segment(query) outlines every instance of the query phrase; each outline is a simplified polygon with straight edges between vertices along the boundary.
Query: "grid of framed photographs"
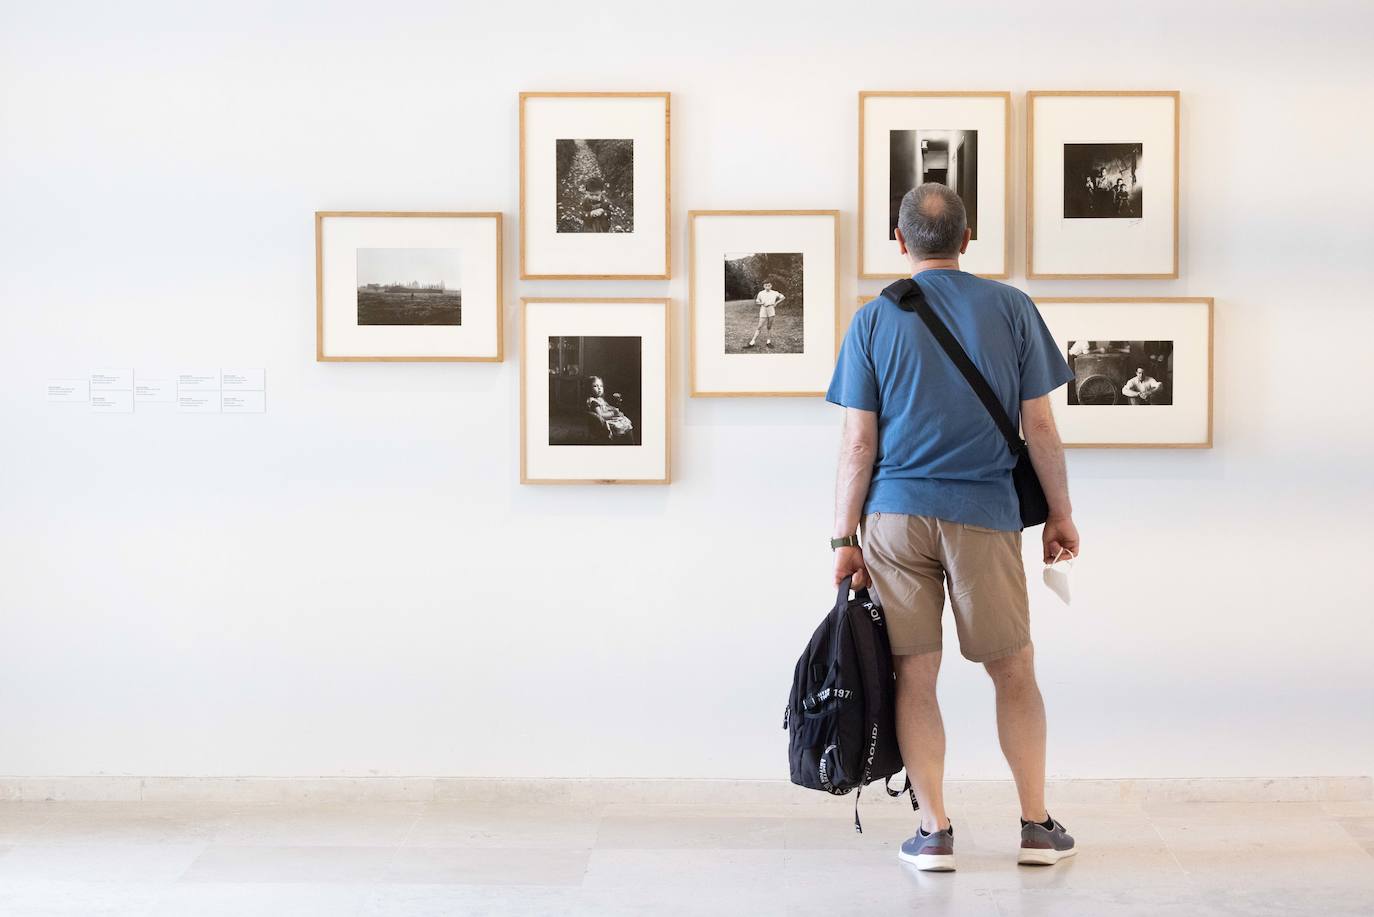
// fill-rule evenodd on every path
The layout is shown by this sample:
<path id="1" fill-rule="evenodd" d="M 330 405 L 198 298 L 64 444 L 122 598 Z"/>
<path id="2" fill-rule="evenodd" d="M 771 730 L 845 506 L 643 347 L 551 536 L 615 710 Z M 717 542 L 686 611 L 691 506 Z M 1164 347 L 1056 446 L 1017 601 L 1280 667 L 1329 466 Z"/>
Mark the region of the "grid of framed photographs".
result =
<path id="1" fill-rule="evenodd" d="M 1030 279 L 1175 279 L 1179 276 L 1180 98 L 1178 91 L 1034 91 L 1026 94 L 1026 276 Z M 519 95 L 520 279 L 668 280 L 671 276 L 669 92 L 524 92 Z M 316 358 L 320 361 L 501 361 L 504 355 L 501 212 L 323 211 L 316 213 Z M 521 481 L 527 483 L 666 483 L 670 480 L 671 310 L 669 299 L 541 297 L 521 299 Z M 844 331 L 839 302 L 839 210 L 697 210 L 689 212 L 689 393 L 695 397 L 822 396 Z M 1037 300 L 1075 378 L 1054 395 L 1065 445 L 1074 447 L 1205 448 L 1212 444 L 1212 300 L 1206 298 L 1098 296 Z M 964 200 L 971 238 L 960 267 L 990 279 L 1010 276 L 1012 99 L 1009 91 L 860 91 L 857 271 L 865 279 L 904 277 L 910 268 L 895 233 L 898 206 L 907 190 L 926 181 L 946 184 Z"/>

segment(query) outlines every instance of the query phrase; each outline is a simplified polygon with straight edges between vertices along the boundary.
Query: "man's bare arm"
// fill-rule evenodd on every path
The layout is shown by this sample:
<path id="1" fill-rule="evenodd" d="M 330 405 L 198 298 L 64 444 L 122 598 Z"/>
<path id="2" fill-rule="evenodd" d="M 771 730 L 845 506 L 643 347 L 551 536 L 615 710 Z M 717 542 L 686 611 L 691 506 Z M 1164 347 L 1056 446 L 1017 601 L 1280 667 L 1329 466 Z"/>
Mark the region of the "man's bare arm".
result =
<path id="1" fill-rule="evenodd" d="M 875 412 L 846 408 L 838 464 L 836 491 L 834 537 L 844 537 L 857 532 L 863 507 L 867 497 L 877 453 L 877 416 Z M 854 588 L 863 588 L 869 584 L 861 550 L 857 548 L 841 548 L 836 551 L 835 585 L 852 574 Z"/>
<path id="2" fill-rule="evenodd" d="M 1049 519 L 1045 525 L 1042 537 L 1045 561 L 1052 562 L 1061 549 L 1076 556 L 1079 552 L 1079 536 L 1072 519 L 1072 506 L 1070 501 L 1064 452 L 1054 419 L 1049 396 L 1045 396 L 1022 402 L 1022 429 L 1028 445 L 1032 463 L 1046 496 L 1049 508 Z"/>

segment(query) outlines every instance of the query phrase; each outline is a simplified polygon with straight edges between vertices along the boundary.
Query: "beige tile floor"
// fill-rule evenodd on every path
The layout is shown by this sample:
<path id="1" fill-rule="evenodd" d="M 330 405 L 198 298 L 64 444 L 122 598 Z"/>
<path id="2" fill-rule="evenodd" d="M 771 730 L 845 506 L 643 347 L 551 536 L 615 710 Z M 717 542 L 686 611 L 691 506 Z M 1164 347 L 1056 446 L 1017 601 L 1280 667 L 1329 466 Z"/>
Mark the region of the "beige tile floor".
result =
<path id="1" fill-rule="evenodd" d="M 465 803 L 247 804 L 123 802 L 0 802 L 0 915 L 164 915 L 168 917 L 290 915 L 748 915 L 1047 915 L 1320 915 L 1374 915 L 1374 803 L 1160 803 L 1063 806 L 1052 810 L 1080 840 L 1080 856 L 1052 868 L 1016 867 L 1017 813 L 984 805 L 954 811 L 958 872 L 921 874 L 895 860 L 896 849 L 915 821 L 907 805 L 879 797 L 863 805 L 865 834 L 853 833 L 848 800 L 824 800 L 818 805 L 607 805 L 578 807 L 480 806 Z"/>

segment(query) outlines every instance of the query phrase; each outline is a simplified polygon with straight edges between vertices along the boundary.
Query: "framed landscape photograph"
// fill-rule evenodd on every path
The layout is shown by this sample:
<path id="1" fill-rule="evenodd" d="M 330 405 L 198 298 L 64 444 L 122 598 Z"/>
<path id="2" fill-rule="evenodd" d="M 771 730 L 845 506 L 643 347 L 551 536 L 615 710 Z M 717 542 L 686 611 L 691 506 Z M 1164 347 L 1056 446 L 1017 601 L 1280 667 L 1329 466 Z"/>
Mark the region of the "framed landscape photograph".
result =
<path id="1" fill-rule="evenodd" d="M 859 252 L 860 276 L 871 279 L 910 277 L 907 259 L 900 252 L 894 235 L 901 198 L 916 185 L 935 181 L 956 190 L 965 204 L 972 238 L 960 266 L 970 273 L 998 279 L 1008 277 L 1011 238 L 1010 171 L 1011 98 L 1009 92 L 965 92 L 865 91 L 859 93 Z"/>
<path id="2" fill-rule="evenodd" d="M 502 215 L 498 212 L 390 212 L 330 211 L 315 213 L 317 361 L 501 361 L 503 357 L 502 302 Z"/>
<path id="3" fill-rule="evenodd" d="M 1039 309 L 1074 374 L 1073 381 L 1052 393 L 1056 420 L 1065 446 L 1104 448 L 1210 448 L 1212 444 L 1212 357 L 1213 301 L 1209 298 L 1156 298 L 1088 297 L 1036 299 Z"/>
<path id="4" fill-rule="evenodd" d="M 667 299 L 526 298 L 522 300 L 521 346 L 521 483 L 668 483 L 670 442 L 669 379 L 670 305 Z"/>
<path id="5" fill-rule="evenodd" d="M 692 211 L 689 215 L 689 263 L 692 396 L 822 396 L 829 382 L 838 346 L 838 211 L 832 210 Z"/>
<path id="6" fill-rule="evenodd" d="M 520 97 L 520 275 L 522 279 L 668 279 L 670 275 L 669 186 L 669 92 L 521 92 Z"/>
<path id="7" fill-rule="evenodd" d="M 1173 91 L 1086 92 L 1036 92 L 1027 94 L 1027 275 L 1036 279 L 1172 279 L 1178 277 L 1179 161 L 1179 92 Z"/>

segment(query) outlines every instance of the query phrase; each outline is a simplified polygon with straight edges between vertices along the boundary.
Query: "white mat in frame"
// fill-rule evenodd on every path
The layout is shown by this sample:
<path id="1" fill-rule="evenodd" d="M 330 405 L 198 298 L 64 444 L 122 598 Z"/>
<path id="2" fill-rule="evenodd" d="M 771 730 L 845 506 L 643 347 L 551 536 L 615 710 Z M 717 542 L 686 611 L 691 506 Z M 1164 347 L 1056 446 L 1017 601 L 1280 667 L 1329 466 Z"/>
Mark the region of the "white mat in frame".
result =
<path id="1" fill-rule="evenodd" d="M 1197 297 L 1045 297 L 1036 300 L 1042 316 L 1067 359 L 1070 341 L 1090 345 L 1087 353 L 1071 358 L 1076 379 L 1051 395 L 1060 434 L 1066 446 L 1084 448 L 1211 448 L 1213 423 L 1213 299 Z M 1121 391 L 1141 367 L 1150 373 L 1150 356 L 1141 354 L 1148 344 L 1159 357 L 1162 343 L 1168 343 L 1168 403 L 1139 405 Z M 1071 403 L 1071 397 L 1084 391 L 1094 377 L 1103 377 L 1099 388 L 1112 397 L 1112 403 Z"/>
<path id="2" fill-rule="evenodd" d="M 666 484 L 670 482 L 671 425 L 671 300 L 663 298 L 606 298 L 540 297 L 521 300 L 521 365 L 520 382 L 521 482 L 529 484 Z M 611 427 L 599 430 L 607 436 L 604 444 L 592 437 L 596 425 L 585 406 L 588 398 L 597 397 L 616 407 L 615 389 L 624 387 L 612 369 L 575 360 L 564 368 L 554 366 L 555 352 L 561 364 L 563 340 L 580 350 L 583 338 L 627 338 L 638 338 L 637 392 L 628 392 L 624 412 L 631 424 L 628 436 L 613 436 Z M 555 423 L 582 421 L 588 433 L 574 441 L 571 433 L 565 437 Z M 594 375 L 610 385 L 594 397 L 589 386 Z M 555 393 L 569 387 L 571 395 L 556 402 Z"/>
<path id="3" fill-rule="evenodd" d="M 520 241 L 520 275 L 522 279 L 669 279 L 671 271 L 670 200 L 670 92 L 522 92 L 519 97 Z M 585 187 L 563 188 L 563 177 L 557 171 L 559 144 L 578 144 L 584 157 L 595 154 L 589 144 L 627 142 L 631 149 L 631 201 L 612 202 L 619 208 L 629 202 L 628 214 L 617 208 L 616 215 L 629 218 L 629 226 L 609 225 L 597 230 L 575 229 L 562 225 L 559 194 L 586 193 Z M 607 198 L 615 198 L 615 189 L 607 188 Z"/>
<path id="4" fill-rule="evenodd" d="M 1006 91 L 862 91 L 859 95 L 859 276 L 870 279 L 910 277 L 908 264 L 891 235 L 891 209 L 903 187 L 916 184 L 931 174 L 969 197 L 968 177 L 977 184 L 971 202 L 965 202 L 977 231 L 961 261 L 966 271 L 998 280 L 1009 276 L 1011 233 L 1011 97 Z M 912 180 L 893 187 L 894 133 L 915 133 Z M 922 139 L 933 145 L 944 144 L 943 159 L 931 172 L 923 168 Z M 961 138 L 976 140 L 976 155 L 960 166 L 956 146 Z"/>
<path id="5" fill-rule="evenodd" d="M 714 210 L 689 212 L 690 372 L 691 395 L 697 397 L 819 396 L 828 386 L 839 346 L 839 210 Z M 752 299 L 760 290 L 748 289 L 748 300 L 730 301 L 727 260 L 743 261 L 747 258 L 796 259 L 802 289 L 787 289 L 787 279 L 759 276 L 758 282 L 771 281 L 770 287 L 802 305 L 797 313 L 784 300 L 775 308 L 777 327 L 758 321 L 763 312 Z M 758 330 L 752 346 L 728 336 L 742 337 Z M 765 342 L 776 332 L 779 347 L 771 348 Z M 739 328 L 732 327 L 732 310 L 746 312 L 737 316 Z M 783 335 L 797 325 L 798 335 Z"/>
<path id="6" fill-rule="evenodd" d="M 1027 94 L 1027 156 L 1026 271 L 1032 279 L 1176 279 L 1179 273 L 1180 94 L 1176 91 L 1033 91 Z M 1081 183 L 1090 173 L 1101 187 L 1095 216 L 1074 206 Z M 1100 152 L 1102 175 L 1096 169 L 1074 168 L 1069 150 Z M 1109 187 L 1121 178 L 1129 205 L 1124 212 L 1113 206 Z M 1128 164 L 1118 166 L 1111 150 L 1118 147 L 1128 150 Z M 1138 185 L 1138 200 L 1130 200 Z"/>
<path id="7" fill-rule="evenodd" d="M 498 362 L 503 359 L 502 214 L 498 212 L 321 211 L 315 214 L 316 256 L 316 360 L 322 362 L 397 361 L 436 362 Z M 440 324 L 424 324 L 420 318 L 373 324 L 364 323 L 360 297 L 369 254 L 395 255 L 408 252 L 417 255 L 447 254 L 448 268 L 460 279 L 461 319 Z M 429 281 L 445 271 L 430 264 L 423 267 L 426 277 L 385 276 L 385 282 Z M 398 267 L 407 263 L 392 257 Z"/>

